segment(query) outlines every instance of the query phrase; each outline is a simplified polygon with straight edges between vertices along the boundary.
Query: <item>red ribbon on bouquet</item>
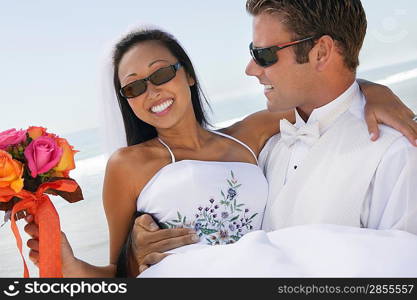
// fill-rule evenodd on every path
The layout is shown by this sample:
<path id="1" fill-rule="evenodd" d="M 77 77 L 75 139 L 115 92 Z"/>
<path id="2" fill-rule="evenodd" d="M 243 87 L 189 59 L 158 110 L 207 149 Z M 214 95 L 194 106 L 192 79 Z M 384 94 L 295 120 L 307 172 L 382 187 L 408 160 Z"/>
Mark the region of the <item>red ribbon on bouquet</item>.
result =
<path id="1" fill-rule="evenodd" d="M 55 194 L 55 192 L 75 192 L 80 186 L 73 180 L 62 179 L 41 184 L 37 190 L 33 193 L 23 190 L 18 193 L 16 193 L 10 189 L 10 191 L 4 190 L 0 190 L 0 201 L 4 202 L 9 200 L 14 196 L 22 199 L 13 205 L 11 216 L 11 227 L 17 243 L 18 248 L 24 264 L 24 277 L 28 279 L 29 275 L 27 265 L 22 252 L 22 240 L 16 223 L 15 216 L 19 211 L 25 210 L 30 214 L 34 216 L 34 222 L 39 225 L 39 277 L 43 278 L 48 277 L 52 277 L 59 278 L 63 277 L 62 272 L 61 241 L 61 231 L 59 217 L 57 212 L 53 204 L 45 192 Z"/>

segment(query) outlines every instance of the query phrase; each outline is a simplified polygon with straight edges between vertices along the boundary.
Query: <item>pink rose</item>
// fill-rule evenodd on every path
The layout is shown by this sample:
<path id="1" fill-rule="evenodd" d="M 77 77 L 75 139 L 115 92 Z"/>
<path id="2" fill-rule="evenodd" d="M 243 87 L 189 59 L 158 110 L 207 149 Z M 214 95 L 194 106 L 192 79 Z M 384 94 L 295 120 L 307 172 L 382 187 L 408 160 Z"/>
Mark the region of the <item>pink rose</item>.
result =
<path id="1" fill-rule="evenodd" d="M 7 147 L 11 145 L 16 145 L 26 140 L 26 130 L 21 130 L 17 131 L 17 130 L 13 128 L 0 133 L 0 150 L 6 150 Z"/>
<path id="2" fill-rule="evenodd" d="M 25 149 L 24 154 L 28 162 L 28 166 L 32 177 L 34 178 L 38 175 L 49 171 L 58 164 L 62 155 L 63 151 L 57 144 L 53 138 L 45 136 L 41 136 L 30 143 Z"/>

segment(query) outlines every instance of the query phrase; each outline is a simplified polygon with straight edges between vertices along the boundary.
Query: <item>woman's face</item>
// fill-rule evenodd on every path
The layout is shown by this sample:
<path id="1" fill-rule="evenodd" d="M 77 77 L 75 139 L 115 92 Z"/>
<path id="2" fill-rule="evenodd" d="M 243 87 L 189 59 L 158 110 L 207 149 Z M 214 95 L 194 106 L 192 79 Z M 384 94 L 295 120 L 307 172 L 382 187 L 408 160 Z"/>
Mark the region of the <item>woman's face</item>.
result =
<path id="1" fill-rule="evenodd" d="M 137 117 L 147 123 L 157 128 L 170 128 L 175 125 L 186 116 L 195 118 L 192 104 L 190 86 L 194 85 L 194 80 L 185 72 L 184 67 L 180 67 L 177 71 L 175 77 L 169 81 L 161 85 L 155 85 L 149 81 L 146 81 L 147 88 L 145 92 L 137 97 L 128 99 L 128 103 Z M 155 41 L 148 41 L 139 44 L 133 47 L 124 54 L 120 62 L 118 71 L 121 87 L 140 79 L 146 78 L 157 70 L 177 63 L 178 59 L 172 55 L 170 51 L 161 44 Z"/>

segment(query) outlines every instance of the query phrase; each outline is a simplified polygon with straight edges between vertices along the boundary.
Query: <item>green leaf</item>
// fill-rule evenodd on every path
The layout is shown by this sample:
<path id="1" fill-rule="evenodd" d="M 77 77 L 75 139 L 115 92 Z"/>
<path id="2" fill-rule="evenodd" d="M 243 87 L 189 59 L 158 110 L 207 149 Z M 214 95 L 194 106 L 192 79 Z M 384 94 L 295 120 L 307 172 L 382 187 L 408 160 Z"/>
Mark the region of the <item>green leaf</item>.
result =
<path id="1" fill-rule="evenodd" d="M 217 230 L 212 229 L 208 229 L 202 228 L 200 230 L 203 234 L 207 235 L 212 234 L 217 232 Z"/>
<path id="2" fill-rule="evenodd" d="M 207 238 L 206 237 L 206 240 L 211 246 L 212 242 L 212 241 Z"/>
<path id="3" fill-rule="evenodd" d="M 227 181 L 230 187 L 233 187 L 233 185 L 227 178 Z"/>
<path id="4" fill-rule="evenodd" d="M 160 223 L 160 227 L 163 229 L 167 229 L 170 228 L 168 224 L 164 223 Z"/>
<path id="5" fill-rule="evenodd" d="M 236 211 L 243 211 L 241 209 L 237 208 L 236 207 Z"/>
<path id="6" fill-rule="evenodd" d="M 232 170 L 231 169 L 231 173 L 232 179 L 236 179 L 234 177 L 234 174 Z"/>
<path id="7" fill-rule="evenodd" d="M 205 219 L 200 219 L 202 218 L 198 219 L 197 218 L 197 222 L 203 222 L 207 220 Z"/>
<path id="8" fill-rule="evenodd" d="M 237 236 L 235 235 L 231 235 L 233 236 L 230 236 L 233 240 L 238 241 L 240 238 Z"/>
<path id="9" fill-rule="evenodd" d="M 178 223 L 180 223 L 180 221 L 176 220 L 171 220 L 171 222 Z"/>
<path id="10" fill-rule="evenodd" d="M 184 216 L 182 223 L 185 224 L 186 222 L 186 216 Z"/>
<path id="11" fill-rule="evenodd" d="M 234 217 L 228 222 L 231 222 L 237 220 L 239 216 L 238 215 Z"/>
<path id="12" fill-rule="evenodd" d="M 178 220 L 180 220 L 181 222 L 182 217 L 180 213 L 177 211 Z"/>
<path id="13" fill-rule="evenodd" d="M 237 207 L 240 207 L 246 205 L 242 203 L 243 204 L 238 204 Z"/>
<path id="14" fill-rule="evenodd" d="M 238 185 L 233 188 L 238 188 L 243 185 L 241 184 Z"/>
<path id="15" fill-rule="evenodd" d="M 172 227 L 174 227 L 176 226 L 169 222 L 164 223 Z"/>
<path id="16" fill-rule="evenodd" d="M 249 219 L 253 219 L 258 213 L 256 213 L 252 215 Z"/>
<path id="17" fill-rule="evenodd" d="M 224 198 L 225 196 L 225 195 L 221 189 L 221 194 Z"/>

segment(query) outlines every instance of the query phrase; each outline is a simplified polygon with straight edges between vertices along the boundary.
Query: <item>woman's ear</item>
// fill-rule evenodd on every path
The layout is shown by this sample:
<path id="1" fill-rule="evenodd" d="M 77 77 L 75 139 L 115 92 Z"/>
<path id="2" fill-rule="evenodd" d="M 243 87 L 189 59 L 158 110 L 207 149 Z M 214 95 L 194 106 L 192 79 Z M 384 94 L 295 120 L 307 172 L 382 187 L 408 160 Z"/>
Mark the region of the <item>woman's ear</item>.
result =
<path id="1" fill-rule="evenodd" d="M 195 82 L 194 78 L 190 75 L 187 73 L 187 79 L 190 87 L 193 86 L 194 86 Z"/>

